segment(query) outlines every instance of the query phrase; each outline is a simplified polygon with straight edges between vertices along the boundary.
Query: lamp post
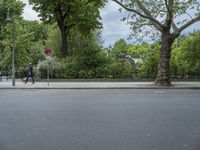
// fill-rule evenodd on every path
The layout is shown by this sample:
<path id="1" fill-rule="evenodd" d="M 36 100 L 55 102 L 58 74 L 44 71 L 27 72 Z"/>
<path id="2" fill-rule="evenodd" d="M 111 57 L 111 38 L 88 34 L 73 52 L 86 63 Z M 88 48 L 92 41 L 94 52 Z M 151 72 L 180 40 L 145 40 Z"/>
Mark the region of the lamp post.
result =
<path id="1" fill-rule="evenodd" d="M 12 46 L 11 44 L 12 52 L 12 86 L 15 86 L 15 38 L 13 34 L 15 33 L 12 33 Z M 10 22 L 14 24 L 14 19 L 11 18 L 10 13 L 10 8 L 8 8 L 6 21 L 9 22 Z M 16 27 L 13 27 L 13 31 L 14 29 Z"/>

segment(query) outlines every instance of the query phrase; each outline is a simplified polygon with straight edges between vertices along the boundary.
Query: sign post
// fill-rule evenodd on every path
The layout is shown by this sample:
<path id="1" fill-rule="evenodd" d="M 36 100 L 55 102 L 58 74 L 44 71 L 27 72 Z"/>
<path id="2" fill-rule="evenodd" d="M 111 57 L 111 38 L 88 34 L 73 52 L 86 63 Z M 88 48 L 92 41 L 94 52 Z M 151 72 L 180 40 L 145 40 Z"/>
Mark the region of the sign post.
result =
<path id="1" fill-rule="evenodd" d="M 47 72 L 47 77 L 48 87 L 49 85 L 49 81 L 50 67 L 50 59 L 52 54 L 52 50 L 49 48 L 45 48 L 45 55 L 48 63 Z"/>

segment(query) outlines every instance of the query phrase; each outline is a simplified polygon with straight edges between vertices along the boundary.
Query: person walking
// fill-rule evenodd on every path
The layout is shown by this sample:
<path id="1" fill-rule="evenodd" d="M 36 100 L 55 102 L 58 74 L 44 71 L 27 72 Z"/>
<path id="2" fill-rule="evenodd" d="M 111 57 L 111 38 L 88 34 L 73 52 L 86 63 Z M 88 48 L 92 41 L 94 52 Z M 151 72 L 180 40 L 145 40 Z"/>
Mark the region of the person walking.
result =
<path id="1" fill-rule="evenodd" d="M 27 77 L 25 83 L 25 85 L 28 81 L 29 77 L 31 77 L 33 85 L 34 83 L 33 71 L 33 67 L 31 63 L 30 62 L 27 72 Z"/>

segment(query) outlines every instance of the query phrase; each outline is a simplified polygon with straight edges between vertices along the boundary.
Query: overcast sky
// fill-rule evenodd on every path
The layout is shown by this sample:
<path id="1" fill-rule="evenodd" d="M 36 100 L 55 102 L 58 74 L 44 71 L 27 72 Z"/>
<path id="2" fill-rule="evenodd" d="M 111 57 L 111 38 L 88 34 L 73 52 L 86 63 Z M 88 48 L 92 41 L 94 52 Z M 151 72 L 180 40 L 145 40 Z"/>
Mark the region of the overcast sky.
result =
<path id="1" fill-rule="evenodd" d="M 127 39 L 131 32 L 128 25 L 127 26 L 124 22 L 120 21 L 121 18 L 126 15 L 119 12 L 119 6 L 115 3 L 113 1 L 109 0 L 109 1 L 106 5 L 101 11 L 102 22 L 103 24 L 103 28 L 102 32 L 104 41 L 104 46 L 107 47 L 110 45 L 112 45 L 118 40 L 121 38 Z M 22 0 L 25 4 L 26 2 L 26 8 L 25 6 L 23 17 L 24 15 L 24 19 L 29 20 L 39 20 L 36 12 L 32 10 L 32 7 L 28 4 L 28 0 Z M 198 22 L 183 32 L 183 33 L 187 33 L 192 31 L 195 29 L 199 29 L 200 31 L 200 23 Z M 130 43 L 133 41 L 127 41 Z"/>

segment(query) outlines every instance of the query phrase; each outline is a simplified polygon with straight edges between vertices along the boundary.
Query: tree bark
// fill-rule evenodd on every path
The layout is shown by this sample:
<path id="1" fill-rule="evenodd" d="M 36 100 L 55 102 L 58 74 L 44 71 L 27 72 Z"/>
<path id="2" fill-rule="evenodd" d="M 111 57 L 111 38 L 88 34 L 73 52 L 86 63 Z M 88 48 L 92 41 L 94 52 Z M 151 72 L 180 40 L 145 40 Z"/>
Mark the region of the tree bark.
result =
<path id="1" fill-rule="evenodd" d="M 61 51 L 60 56 L 62 57 L 66 57 L 68 53 L 68 47 L 67 34 L 66 29 L 64 24 L 64 20 L 60 20 L 59 25 L 60 30 L 61 34 L 61 42 L 62 40 L 61 47 Z"/>
<path id="2" fill-rule="evenodd" d="M 174 41 L 173 35 L 168 31 L 162 33 L 162 38 L 160 52 L 160 61 L 158 65 L 158 70 L 157 75 L 155 81 L 155 85 L 160 86 L 171 86 L 172 84 L 171 85 L 170 72 L 170 64 L 171 48 Z"/>

